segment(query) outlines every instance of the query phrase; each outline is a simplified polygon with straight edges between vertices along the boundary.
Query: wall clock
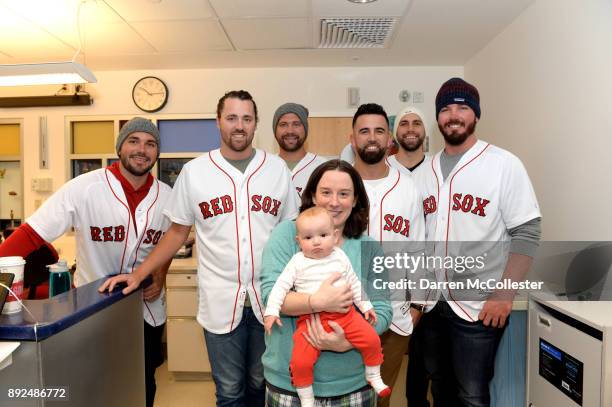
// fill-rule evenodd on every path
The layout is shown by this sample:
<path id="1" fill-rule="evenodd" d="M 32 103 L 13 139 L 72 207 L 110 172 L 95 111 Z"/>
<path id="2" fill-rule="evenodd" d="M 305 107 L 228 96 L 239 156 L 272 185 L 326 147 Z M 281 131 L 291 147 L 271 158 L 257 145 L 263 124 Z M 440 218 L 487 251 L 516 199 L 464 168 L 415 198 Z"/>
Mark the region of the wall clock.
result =
<path id="1" fill-rule="evenodd" d="M 150 113 L 159 111 L 166 105 L 168 98 L 168 89 L 165 83 L 159 78 L 151 76 L 141 78 L 135 84 L 132 91 L 132 97 L 135 104 L 139 109 Z"/>

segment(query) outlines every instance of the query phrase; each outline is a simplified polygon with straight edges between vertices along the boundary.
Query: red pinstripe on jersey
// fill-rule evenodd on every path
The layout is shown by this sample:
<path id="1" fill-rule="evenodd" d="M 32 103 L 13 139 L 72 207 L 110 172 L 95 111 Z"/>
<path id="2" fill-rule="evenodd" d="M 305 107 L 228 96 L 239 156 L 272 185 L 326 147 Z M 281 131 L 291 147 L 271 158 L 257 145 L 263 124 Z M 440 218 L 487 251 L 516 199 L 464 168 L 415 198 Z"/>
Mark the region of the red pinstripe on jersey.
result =
<path id="1" fill-rule="evenodd" d="M 452 185 L 453 181 L 457 174 L 483 154 L 490 145 L 487 143 L 485 147 L 474 157 L 457 170 L 453 175 L 450 180 L 449 191 L 449 201 L 447 217 L 447 221 L 445 255 L 446 257 L 448 254 L 448 240 L 450 228 L 450 219 L 452 190 Z M 452 301 L 454 301 L 464 314 L 474 323 L 474 320 L 453 297 L 450 289 L 448 289 L 449 295 Z M 448 276 L 446 268 L 445 270 L 445 278 L 448 283 Z"/>
<path id="2" fill-rule="evenodd" d="M 383 203 L 388 194 L 397 186 L 400 180 L 401 176 L 401 175 L 398 169 L 397 173 L 398 175 L 396 180 L 392 187 L 384 194 L 380 201 L 380 206 L 379 227 L 379 240 L 382 245 L 383 239 L 383 225 L 382 227 L 383 221 Z M 390 169 L 391 171 L 391 167 L 387 167 Z"/>
<path id="3" fill-rule="evenodd" d="M 133 272 L 136 263 L 138 259 L 138 252 L 144 237 L 146 235 L 147 227 L 149 223 L 149 215 L 150 211 L 155 205 L 159 196 L 159 181 L 155 180 L 155 184 L 157 188 L 155 197 L 152 203 L 147 209 L 146 215 L 145 224 L 142 230 L 142 234 L 139 240 L 136 248 L 134 261 L 131 267 L 131 272 Z M 143 302 L 153 321 L 153 325 L 157 326 L 156 320 L 147 303 L 143 297 Z"/>
<path id="4" fill-rule="evenodd" d="M 237 208 L 234 212 L 235 216 L 236 238 L 237 261 L 238 285 L 235 297 L 231 323 L 230 326 L 230 333 L 233 329 L 233 325 L 235 320 L 235 315 L 237 306 L 238 298 L 241 286 L 241 278 L 240 280 L 241 270 L 240 249 L 239 242 L 238 219 L 238 213 Z M 219 170 L 229 178 L 232 184 L 233 188 L 233 195 L 234 203 L 237 204 L 236 189 L 235 183 L 233 179 L 226 171 L 222 169 L 220 165 L 215 162 L 212 156 L 211 151 L 208 154 L 211 161 Z"/>
<path id="5" fill-rule="evenodd" d="M 253 246 L 253 242 L 251 224 L 251 217 L 249 184 L 251 179 L 263 166 L 266 160 L 267 155 L 265 151 L 262 153 L 264 154 L 263 159 L 261 163 L 249 177 L 247 181 L 247 197 L 249 208 L 248 213 L 249 235 L 250 240 L 251 264 L 251 283 L 253 290 L 255 294 L 257 305 L 259 309 L 262 316 L 264 313 L 261 303 L 254 285 L 254 263 Z"/>
<path id="6" fill-rule="evenodd" d="M 124 206 L 127 211 L 128 215 L 127 229 L 126 234 L 124 246 L 120 268 L 120 275 L 123 271 L 123 268 L 129 237 L 132 216 L 128 204 L 122 201 L 115 192 L 110 182 L 109 177 L 109 170 L 105 168 L 105 177 L 110 190 L 116 199 Z"/>
<path id="7" fill-rule="evenodd" d="M 295 174 L 292 175 L 292 180 L 302 171 L 312 163 L 318 156 L 315 154 L 312 159 L 301 168 L 296 171 Z"/>

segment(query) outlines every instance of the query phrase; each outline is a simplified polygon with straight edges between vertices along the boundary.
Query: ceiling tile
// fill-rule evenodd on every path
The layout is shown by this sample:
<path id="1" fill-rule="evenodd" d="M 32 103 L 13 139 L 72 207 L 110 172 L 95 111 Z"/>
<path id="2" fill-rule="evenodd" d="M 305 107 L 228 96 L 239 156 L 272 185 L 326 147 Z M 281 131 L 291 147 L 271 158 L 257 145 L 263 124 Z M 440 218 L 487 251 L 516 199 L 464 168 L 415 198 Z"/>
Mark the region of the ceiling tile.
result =
<path id="1" fill-rule="evenodd" d="M 130 24 L 160 52 L 176 53 L 187 52 L 199 52 L 211 50 L 232 50 L 231 46 L 218 22 L 214 20 L 193 20 L 189 21 L 147 22 L 139 22 Z"/>
<path id="2" fill-rule="evenodd" d="M 308 48 L 312 47 L 313 39 L 312 41 L 313 34 L 311 26 L 311 21 L 308 19 L 288 18 L 286 19 L 239 19 L 223 20 L 222 23 L 226 30 L 230 39 L 236 48 L 244 50 L 253 49 L 269 49 L 276 48 L 280 49 L 297 48 Z"/>
<path id="3" fill-rule="evenodd" d="M 132 0 L 128 1 L 122 0 L 103 0 L 127 21 L 131 22 L 136 21 L 152 21 L 175 20 L 199 20 L 213 18 L 217 17 L 206 0 L 175 0 L 154 2 L 150 0 Z"/>
<path id="4" fill-rule="evenodd" d="M 340 17 L 363 16 L 401 16 L 409 7 L 413 0 L 379 0 L 375 2 L 362 4 L 349 2 L 348 0 L 312 0 L 312 16 L 333 16 Z"/>
<path id="5" fill-rule="evenodd" d="M 158 51 L 140 35 L 125 23 L 105 23 L 88 27 L 84 36 L 83 51 L 88 55 L 110 55 L 141 54 L 154 53 Z"/>
<path id="6" fill-rule="evenodd" d="M 231 1 L 225 0 L 209 0 L 212 6 L 215 10 L 219 18 L 267 17 L 310 17 L 310 0 L 235 0 Z"/>
<path id="7" fill-rule="evenodd" d="M 9 10 L 0 7 L 0 51 L 14 58 L 13 63 L 26 63 L 31 61 L 49 57 L 54 59 L 61 60 L 69 59 L 74 54 L 75 49 L 63 43 L 34 24 L 26 20 Z"/>

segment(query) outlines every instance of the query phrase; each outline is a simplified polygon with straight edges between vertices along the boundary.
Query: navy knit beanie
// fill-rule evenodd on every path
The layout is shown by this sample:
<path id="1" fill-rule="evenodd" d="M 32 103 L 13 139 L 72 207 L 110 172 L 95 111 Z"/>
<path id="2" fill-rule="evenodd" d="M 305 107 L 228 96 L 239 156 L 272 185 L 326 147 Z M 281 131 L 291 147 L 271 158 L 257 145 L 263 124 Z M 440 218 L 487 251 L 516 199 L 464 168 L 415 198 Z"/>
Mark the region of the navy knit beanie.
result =
<path id="1" fill-rule="evenodd" d="M 436 108 L 436 117 L 438 117 L 441 109 L 451 104 L 461 104 L 469 106 L 474 112 L 476 117 L 480 119 L 481 113 L 480 107 L 479 92 L 475 87 L 464 80 L 460 78 L 451 78 L 443 84 L 437 94 L 435 102 Z"/>

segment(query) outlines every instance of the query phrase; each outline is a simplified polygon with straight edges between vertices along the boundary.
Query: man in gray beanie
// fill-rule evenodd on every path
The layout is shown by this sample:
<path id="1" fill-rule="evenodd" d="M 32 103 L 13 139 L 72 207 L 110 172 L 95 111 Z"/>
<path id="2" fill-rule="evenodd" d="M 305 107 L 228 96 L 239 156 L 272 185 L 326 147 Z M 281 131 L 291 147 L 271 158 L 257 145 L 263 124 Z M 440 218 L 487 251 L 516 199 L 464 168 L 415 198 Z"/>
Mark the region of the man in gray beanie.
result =
<path id="1" fill-rule="evenodd" d="M 139 132 L 146 133 L 152 136 L 158 147 L 160 144 L 160 135 L 157 126 L 150 120 L 140 117 L 135 117 L 123 125 L 117 137 L 116 144 L 116 151 L 118 155 L 120 155 L 120 151 L 123 144 L 125 142 L 129 135 Z M 157 155 L 156 160 L 159 156 L 159 148 L 157 148 Z"/>
<path id="2" fill-rule="evenodd" d="M 285 103 L 278 108 L 274 115 L 272 125 L 275 137 L 279 145 L 279 157 L 284 160 L 292 173 L 292 179 L 299 195 L 305 186 L 311 174 L 317 166 L 326 161 L 326 158 L 306 151 L 304 146 L 308 133 L 308 116 L 309 112 L 307 108 L 300 104 L 294 103 Z"/>
<path id="3" fill-rule="evenodd" d="M 117 138 L 116 149 L 120 160 L 107 167 L 84 173 L 70 180 L 55 192 L 2 246 L 2 252 L 12 251 L 6 255 L 25 255 L 44 245 L 53 242 L 72 227 L 75 231 L 77 244 L 76 257 L 78 267 L 74 277 L 74 285 L 77 290 L 82 286 L 109 275 L 130 273 L 141 263 L 157 244 L 161 235 L 169 228 L 170 222 L 162 213 L 171 192 L 170 187 L 154 178 L 150 173 L 159 155 L 159 130 L 150 120 L 137 117 L 127 122 L 122 128 Z M 156 388 L 154 370 L 163 363 L 162 344 L 161 340 L 166 318 L 163 285 L 168 263 L 154 273 L 151 284 L 143 289 L 144 342 L 146 406 L 153 406 Z M 4 246 L 13 238 L 15 245 Z M 143 339 L 133 342 L 142 347 Z M 11 247 L 21 248 L 19 253 L 14 252 Z M 126 359 L 125 363 L 136 362 Z"/>

